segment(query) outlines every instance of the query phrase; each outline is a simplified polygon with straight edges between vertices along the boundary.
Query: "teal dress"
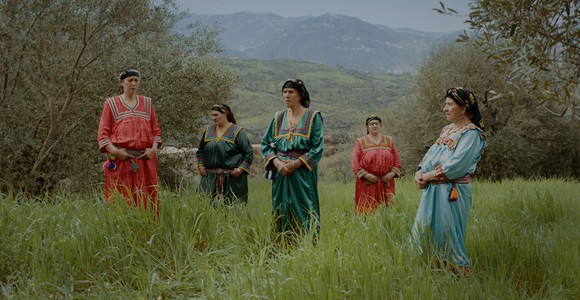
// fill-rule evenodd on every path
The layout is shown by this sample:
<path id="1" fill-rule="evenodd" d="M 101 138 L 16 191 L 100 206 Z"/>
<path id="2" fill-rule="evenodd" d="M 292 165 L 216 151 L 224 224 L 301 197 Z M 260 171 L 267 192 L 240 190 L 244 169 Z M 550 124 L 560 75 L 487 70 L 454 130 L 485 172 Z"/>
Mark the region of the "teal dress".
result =
<path id="1" fill-rule="evenodd" d="M 470 262 L 465 246 L 465 239 L 469 213 L 472 203 L 472 190 L 469 176 L 475 172 L 477 164 L 481 157 L 486 143 L 483 131 L 473 124 L 469 124 L 452 133 L 452 125 L 446 126 L 442 131 L 437 141 L 432 145 L 423 158 L 421 172 L 426 173 L 437 169 L 443 172 L 449 182 L 428 184 L 423 190 L 413 229 L 413 236 L 416 244 L 421 252 L 433 254 L 435 258 L 452 263 L 457 266 L 470 266 Z"/>
<path id="2" fill-rule="evenodd" d="M 209 195 L 214 199 L 229 204 L 239 202 L 247 202 L 248 196 L 248 177 L 253 159 L 253 149 L 250 141 L 242 128 L 236 124 L 232 124 L 221 137 L 217 137 L 216 126 L 214 125 L 208 126 L 199 144 L 196 154 L 197 160 L 197 164 L 205 167 L 206 171 L 206 175 L 202 177 L 199 186 L 201 192 Z M 231 176 L 231 172 L 236 168 L 240 168 L 242 174 L 237 177 Z"/>
<path id="3" fill-rule="evenodd" d="M 324 153 L 323 120 L 321 115 L 318 111 L 307 109 L 296 126 L 290 126 L 287 117 L 287 109 L 276 113 L 270 125 L 261 142 L 261 152 L 266 161 L 265 168 L 273 173 L 272 192 L 272 211 L 274 218 L 274 226 L 277 232 L 298 231 L 304 231 L 308 232 L 313 229 L 318 233 L 320 220 L 317 166 Z M 304 164 L 288 176 L 277 173 L 273 163 L 274 157 L 283 161 L 300 159 Z"/>

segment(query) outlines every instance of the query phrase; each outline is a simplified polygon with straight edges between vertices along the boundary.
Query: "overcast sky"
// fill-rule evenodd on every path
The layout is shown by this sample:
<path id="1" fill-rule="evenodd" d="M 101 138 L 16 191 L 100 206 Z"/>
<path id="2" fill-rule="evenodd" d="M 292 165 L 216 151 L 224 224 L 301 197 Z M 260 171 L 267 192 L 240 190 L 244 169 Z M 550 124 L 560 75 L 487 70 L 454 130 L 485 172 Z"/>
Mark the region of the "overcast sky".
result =
<path id="1" fill-rule="evenodd" d="M 393 28 L 409 28 L 432 32 L 448 32 L 468 28 L 464 22 L 468 13 L 468 0 L 441 0 L 445 5 L 458 11 L 462 17 L 440 15 L 431 8 L 439 7 L 439 0 L 177 0 L 178 4 L 192 13 L 199 14 L 229 14 L 244 11 L 250 12 L 273 13 L 285 17 L 318 16 L 329 13 L 356 17 L 371 24 L 381 24 Z"/>

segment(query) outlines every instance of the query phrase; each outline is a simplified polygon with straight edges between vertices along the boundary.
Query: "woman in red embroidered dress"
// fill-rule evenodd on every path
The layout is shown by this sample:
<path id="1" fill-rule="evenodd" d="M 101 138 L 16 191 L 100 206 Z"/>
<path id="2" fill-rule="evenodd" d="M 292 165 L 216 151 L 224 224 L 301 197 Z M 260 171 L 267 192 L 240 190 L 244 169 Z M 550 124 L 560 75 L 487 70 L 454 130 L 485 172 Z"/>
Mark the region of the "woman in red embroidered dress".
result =
<path id="1" fill-rule="evenodd" d="M 123 69 L 119 76 L 119 82 L 123 89 L 123 95 L 111 97 L 105 100 L 98 131 L 98 139 L 100 152 L 107 155 L 107 159 L 104 164 L 105 174 L 105 197 L 109 203 L 113 195 L 117 192 L 125 198 L 130 205 L 140 206 L 151 209 L 158 214 L 157 193 L 158 180 L 157 175 L 157 161 L 156 152 L 162 142 L 160 129 L 157 120 L 151 98 L 136 94 L 140 81 L 140 73 L 135 67 L 128 67 Z"/>
<path id="2" fill-rule="evenodd" d="M 401 168 L 402 168 L 399 156 L 394 143 L 392 137 L 380 134 L 382 125 L 381 119 L 377 116 L 370 116 L 366 121 L 367 135 L 357 139 L 351 165 L 356 176 L 355 204 L 358 213 L 374 213 L 382 203 L 390 206 L 395 190 L 395 177 L 399 177 Z"/>

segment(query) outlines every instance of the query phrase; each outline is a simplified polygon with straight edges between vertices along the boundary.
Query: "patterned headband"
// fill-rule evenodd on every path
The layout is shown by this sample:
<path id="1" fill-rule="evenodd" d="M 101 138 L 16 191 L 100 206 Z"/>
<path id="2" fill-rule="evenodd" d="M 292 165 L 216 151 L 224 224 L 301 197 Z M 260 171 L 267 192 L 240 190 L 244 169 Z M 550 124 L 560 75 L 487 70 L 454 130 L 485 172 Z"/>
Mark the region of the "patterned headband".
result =
<path id="1" fill-rule="evenodd" d="M 380 121 L 378 122 L 382 124 L 382 120 L 377 116 L 370 116 L 372 117 L 368 117 L 366 120 L 366 125 L 368 125 L 371 121 L 375 120 Z"/>
<path id="2" fill-rule="evenodd" d="M 220 104 L 216 104 L 212 106 L 212 110 L 214 110 L 218 111 L 227 115 L 230 114 L 230 111 L 224 106 Z"/>
<path id="3" fill-rule="evenodd" d="M 470 92 L 467 91 L 460 88 L 452 88 L 448 90 L 446 94 L 457 102 L 464 106 L 468 109 L 476 104 L 474 95 Z M 459 89 L 463 92 L 468 94 L 468 95 L 467 99 L 462 98 L 459 94 Z"/>

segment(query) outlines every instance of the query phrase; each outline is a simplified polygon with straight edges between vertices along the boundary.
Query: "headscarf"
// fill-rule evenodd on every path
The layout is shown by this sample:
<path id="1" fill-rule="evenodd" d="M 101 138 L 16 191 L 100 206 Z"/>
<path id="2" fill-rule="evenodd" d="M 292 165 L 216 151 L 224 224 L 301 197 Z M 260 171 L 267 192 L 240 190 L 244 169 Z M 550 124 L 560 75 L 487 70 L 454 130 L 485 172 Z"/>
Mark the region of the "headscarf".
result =
<path id="1" fill-rule="evenodd" d="M 216 104 L 212 106 L 211 110 L 220 112 L 221 113 L 226 114 L 227 120 L 232 123 L 235 124 L 237 124 L 236 120 L 233 113 L 231 109 L 228 105 L 224 104 Z"/>
<path id="2" fill-rule="evenodd" d="M 460 87 L 447 89 L 446 96 L 452 99 L 461 106 L 466 108 L 466 111 L 471 122 L 484 131 L 484 127 L 482 118 L 475 95 L 468 90 Z"/>
<path id="3" fill-rule="evenodd" d="M 290 88 L 294 89 L 298 91 L 301 97 L 301 98 L 300 102 L 303 107 L 308 108 L 309 108 L 311 102 L 308 91 L 307 90 L 302 80 L 298 79 L 287 79 L 289 80 L 285 81 L 282 87 L 282 91 L 286 88 Z"/>
<path id="4" fill-rule="evenodd" d="M 367 134 L 369 134 L 368 126 L 370 122 L 374 120 L 378 120 L 381 125 L 382 123 L 382 121 L 380 117 L 376 116 L 373 115 L 373 116 L 368 117 L 366 120 L 365 124 L 367 127 Z"/>
<path id="5" fill-rule="evenodd" d="M 122 69 L 121 73 L 119 75 L 119 80 L 122 80 L 128 77 L 133 76 L 138 76 L 136 77 L 140 78 L 140 73 L 135 67 L 131 66 L 130 66 Z"/>

